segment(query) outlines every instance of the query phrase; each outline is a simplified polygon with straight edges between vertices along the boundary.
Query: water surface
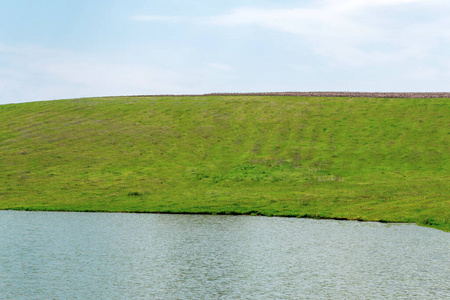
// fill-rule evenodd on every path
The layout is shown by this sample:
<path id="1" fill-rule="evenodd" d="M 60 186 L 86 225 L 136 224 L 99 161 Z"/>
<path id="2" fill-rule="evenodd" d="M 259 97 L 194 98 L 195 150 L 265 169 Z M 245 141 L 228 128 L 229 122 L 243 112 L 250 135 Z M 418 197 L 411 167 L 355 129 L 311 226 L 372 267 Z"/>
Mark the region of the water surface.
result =
<path id="1" fill-rule="evenodd" d="M 450 298 L 450 234 L 441 231 L 410 225 L 353 222 L 345 221 L 234 216 L 128 214 L 37 212 L 0 211 L 0 299 L 115 299 L 136 298 L 159 299 L 374 299 L 443 299 Z"/>

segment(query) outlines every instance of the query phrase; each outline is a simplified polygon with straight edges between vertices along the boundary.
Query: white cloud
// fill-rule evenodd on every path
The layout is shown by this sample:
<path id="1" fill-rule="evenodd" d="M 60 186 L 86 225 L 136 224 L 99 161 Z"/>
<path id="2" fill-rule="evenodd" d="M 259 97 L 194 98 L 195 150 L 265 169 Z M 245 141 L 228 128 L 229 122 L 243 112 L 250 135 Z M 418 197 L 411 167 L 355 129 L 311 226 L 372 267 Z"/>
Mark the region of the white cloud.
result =
<path id="1" fill-rule="evenodd" d="M 0 100 L 0 104 L 45 100 L 83 97 L 158 94 L 196 94 L 212 92 L 225 92 L 234 91 L 237 87 L 230 87 L 230 82 L 235 80 L 232 66 L 226 64 L 214 62 L 202 62 L 200 57 L 198 64 L 192 64 L 190 60 L 195 59 L 187 52 L 173 62 L 174 56 L 180 53 L 180 49 L 162 48 L 155 50 L 155 44 L 140 45 L 137 50 L 133 47 L 124 51 L 129 54 L 125 56 L 123 50 L 115 53 L 89 53 L 47 48 L 36 46 L 27 46 L 19 47 L 0 44 Z M 167 63 L 161 63 L 162 51 L 167 56 Z"/>
<path id="2" fill-rule="evenodd" d="M 282 9 L 242 8 L 236 9 L 227 14 L 211 17 L 208 22 L 216 25 L 225 26 L 258 26 L 299 36 L 304 40 L 309 43 L 316 53 L 330 58 L 336 63 L 349 66 L 362 66 L 399 61 L 422 59 L 430 55 L 430 51 L 441 39 L 450 39 L 450 22 L 446 12 L 450 10 L 450 2 L 443 0 L 325 0 L 316 5 L 302 8 Z M 413 15 L 411 13 L 419 15 L 418 19 Z"/>
<path id="3" fill-rule="evenodd" d="M 383 6 L 392 6 L 409 4 L 414 3 L 426 3 L 434 0 L 335 0 L 329 1 L 325 1 L 329 7 L 335 10 L 349 11 L 350 10 Z"/>
<path id="4" fill-rule="evenodd" d="M 0 57 L 0 103 L 9 103 L 29 101 L 95 96 L 123 95 L 144 94 L 189 93 L 191 88 L 193 79 L 186 73 L 168 68 L 154 66 L 150 64 L 142 65 L 138 57 L 136 61 L 128 62 L 123 61 L 120 56 L 105 53 L 96 55 L 83 53 L 75 53 L 70 51 L 58 49 L 48 49 L 40 47 L 8 47 L 0 44 L 0 51 L 9 54 L 8 58 Z"/>

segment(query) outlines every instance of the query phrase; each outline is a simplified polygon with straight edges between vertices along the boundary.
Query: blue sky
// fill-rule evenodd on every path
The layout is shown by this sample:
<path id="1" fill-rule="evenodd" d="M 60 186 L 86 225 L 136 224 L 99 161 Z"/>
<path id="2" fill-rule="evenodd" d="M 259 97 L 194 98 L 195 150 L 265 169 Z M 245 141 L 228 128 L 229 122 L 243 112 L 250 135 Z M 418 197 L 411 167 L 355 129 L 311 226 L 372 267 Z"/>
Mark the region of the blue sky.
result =
<path id="1" fill-rule="evenodd" d="M 403 92 L 449 92 L 450 77 L 450 0 L 283 0 L 276 1 L 231 0 L 227 1 L 199 0 L 184 1 L 178 0 L 101 0 L 91 1 L 15 0 L 0 2 L 0 104 L 79 97 L 145 94 L 186 94 L 220 92 L 332 91 Z"/>

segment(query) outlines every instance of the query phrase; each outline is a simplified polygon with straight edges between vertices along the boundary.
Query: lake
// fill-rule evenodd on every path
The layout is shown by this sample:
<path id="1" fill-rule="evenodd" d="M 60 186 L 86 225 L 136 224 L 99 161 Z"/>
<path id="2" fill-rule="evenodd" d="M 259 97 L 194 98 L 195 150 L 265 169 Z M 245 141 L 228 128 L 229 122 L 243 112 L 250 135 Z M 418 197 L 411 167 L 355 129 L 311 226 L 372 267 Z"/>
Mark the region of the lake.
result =
<path id="1" fill-rule="evenodd" d="M 450 234 L 438 230 L 405 224 L 388 224 L 345 221 L 236 216 L 92 213 L 0 211 L 0 299 L 308 299 L 450 299 Z"/>

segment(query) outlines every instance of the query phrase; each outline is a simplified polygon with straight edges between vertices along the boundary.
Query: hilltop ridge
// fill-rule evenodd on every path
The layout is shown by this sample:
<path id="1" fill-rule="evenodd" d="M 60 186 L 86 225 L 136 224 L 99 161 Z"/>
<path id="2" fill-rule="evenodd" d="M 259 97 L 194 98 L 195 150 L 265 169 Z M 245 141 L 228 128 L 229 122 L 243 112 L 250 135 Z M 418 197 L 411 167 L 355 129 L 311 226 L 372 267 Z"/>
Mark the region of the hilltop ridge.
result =
<path id="1" fill-rule="evenodd" d="M 232 93 L 220 93 L 192 94 L 166 94 L 144 95 L 131 95 L 134 97 L 188 97 L 211 96 L 284 96 L 307 97 L 353 97 L 359 98 L 363 97 L 368 98 L 407 98 L 411 99 L 422 98 L 450 98 L 450 92 L 353 92 L 331 91 L 327 92 L 319 91 L 312 91 L 308 92 L 252 92 L 238 93 L 240 92 Z"/>

